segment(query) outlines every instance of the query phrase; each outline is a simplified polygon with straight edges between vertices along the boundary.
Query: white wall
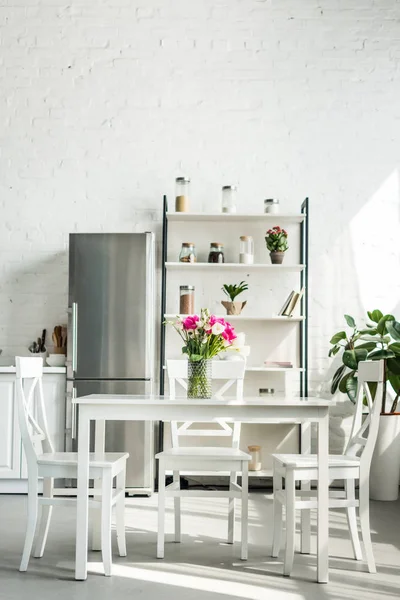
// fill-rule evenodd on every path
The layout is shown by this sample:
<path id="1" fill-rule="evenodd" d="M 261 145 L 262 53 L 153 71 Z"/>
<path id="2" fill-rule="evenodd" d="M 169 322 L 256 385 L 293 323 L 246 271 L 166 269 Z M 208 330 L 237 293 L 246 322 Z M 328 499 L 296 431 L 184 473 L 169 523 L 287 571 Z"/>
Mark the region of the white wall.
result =
<path id="1" fill-rule="evenodd" d="M 188 174 L 193 180 L 193 208 L 203 210 L 219 207 L 221 184 L 238 182 L 243 210 L 261 210 L 263 197 L 277 196 L 286 210 L 296 210 L 305 196 L 311 197 L 311 292 L 310 319 L 312 380 L 314 389 L 332 373 L 327 353 L 329 336 L 341 326 L 344 311 L 359 317 L 368 309 L 378 307 L 399 313 L 399 250 L 400 68 L 399 0 L 204 0 L 196 2 L 161 0 L 5 0 L 0 7 L 1 218 L 0 223 L 0 345 L 8 355 L 21 351 L 43 329 L 65 319 L 68 232 L 75 231 L 136 231 L 153 228 L 159 234 L 162 193 L 173 194 L 175 175 Z"/>

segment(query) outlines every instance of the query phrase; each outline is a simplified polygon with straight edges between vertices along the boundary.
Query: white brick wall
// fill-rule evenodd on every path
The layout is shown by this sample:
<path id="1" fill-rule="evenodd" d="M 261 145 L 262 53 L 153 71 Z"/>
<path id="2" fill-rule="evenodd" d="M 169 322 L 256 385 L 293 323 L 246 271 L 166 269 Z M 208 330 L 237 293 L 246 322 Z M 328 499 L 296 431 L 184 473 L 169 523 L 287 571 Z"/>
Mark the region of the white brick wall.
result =
<path id="1" fill-rule="evenodd" d="M 238 182 L 242 208 L 261 209 L 263 197 L 277 196 L 286 210 L 296 210 L 306 194 L 311 198 L 311 357 L 313 387 L 319 389 L 332 370 L 327 355 L 329 337 L 342 323 L 342 313 L 348 312 L 359 318 L 367 308 L 379 307 L 399 313 L 399 203 L 398 170 L 400 154 L 400 1 L 393 0 L 220 0 L 70 0 L 2 0 L 0 8 L 0 58 L 1 188 L 0 345 L 6 354 L 18 353 L 45 327 L 65 319 L 67 280 L 67 236 L 70 231 L 134 231 L 153 228 L 159 234 L 162 193 L 172 195 L 175 175 L 190 174 L 193 182 L 193 206 L 200 210 L 219 205 L 221 184 Z M 379 235 L 373 234 L 373 226 L 381 227 Z"/>

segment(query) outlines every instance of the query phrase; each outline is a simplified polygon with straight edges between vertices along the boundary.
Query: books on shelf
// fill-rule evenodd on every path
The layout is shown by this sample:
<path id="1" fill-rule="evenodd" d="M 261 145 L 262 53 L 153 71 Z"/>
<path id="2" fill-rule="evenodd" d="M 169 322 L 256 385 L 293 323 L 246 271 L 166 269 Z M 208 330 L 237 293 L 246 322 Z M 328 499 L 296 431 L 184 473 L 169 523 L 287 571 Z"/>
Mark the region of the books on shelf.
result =
<path id="1" fill-rule="evenodd" d="M 293 368 L 293 366 L 292 362 L 288 361 L 269 361 L 267 359 L 264 363 L 265 367 L 270 368 Z"/>
<path id="2" fill-rule="evenodd" d="M 298 292 L 292 291 L 287 298 L 278 314 L 280 316 L 285 316 L 289 317 L 293 316 L 294 309 L 300 304 L 300 301 L 304 293 L 304 287 Z"/>

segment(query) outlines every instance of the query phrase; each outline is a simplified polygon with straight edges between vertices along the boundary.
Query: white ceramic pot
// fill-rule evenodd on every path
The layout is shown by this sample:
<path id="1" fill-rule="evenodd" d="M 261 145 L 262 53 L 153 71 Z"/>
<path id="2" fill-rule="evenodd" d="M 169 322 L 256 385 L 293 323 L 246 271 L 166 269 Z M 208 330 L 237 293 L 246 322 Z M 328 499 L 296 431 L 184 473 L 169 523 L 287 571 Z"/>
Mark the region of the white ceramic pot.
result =
<path id="1" fill-rule="evenodd" d="M 399 493 L 400 467 L 400 414 L 394 414 L 381 415 L 378 436 L 371 464 L 370 479 L 370 496 L 372 500 L 389 501 L 394 501 L 398 499 Z"/>

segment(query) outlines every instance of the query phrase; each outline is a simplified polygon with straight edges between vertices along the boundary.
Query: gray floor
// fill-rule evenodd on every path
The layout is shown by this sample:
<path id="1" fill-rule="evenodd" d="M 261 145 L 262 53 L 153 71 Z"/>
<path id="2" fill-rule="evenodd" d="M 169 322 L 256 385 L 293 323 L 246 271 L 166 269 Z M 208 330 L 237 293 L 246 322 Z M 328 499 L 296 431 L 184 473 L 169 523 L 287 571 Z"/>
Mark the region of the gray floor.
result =
<path id="1" fill-rule="evenodd" d="M 183 540 L 181 544 L 172 544 L 172 506 L 168 512 L 166 558 L 162 561 L 155 559 L 156 523 L 156 497 L 127 499 L 128 557 L 123 559 L 114 555 L 114 577 L 104 578 L 100 553 L 90 553 L 89 573 L 87 582 L 75 582 L 73 578 L 75 522 L 74 509 L 55 509 L 45 555 L 41 560 L 32 559 L 27 573 L 22 574 L 17 571 L 22 550 L 25 522 L 26 497 L 20 496 L 0 496 L 0 599 L 13 600 L 23 598 L 46 600 L 128 599 L 199 600 L 239 599 L 260 600 L 268 599 L 279 600 L 307 599 L 330 600 L 359 599 L 367 600 L 400 598 L 400 503 L 371 503 L 371 515 L 374 549 L 379 574 L 371 575 L 366 571 L 365 563 L 356 563 L 352 558 L 344 515 L 340 510 L 331 513 L 331 529 L 330 552 L 331 579 L 328 585 L 315 584 L 315 555 L 296 555 L 294 572 L 290 579 L 282 577 L 282 560 L 270 558 L 272 505 L 270 494 L 252 493 L 250 504 L 250 533 L 249 560 L 244 563 L 239 560 L 239 547 L 237 543 L 233 547 L 225 544 L 227 501 L 220 499 L 189 499 L 184 501 Z M 314 538 L 312 551 L 316 551 Z"/>

